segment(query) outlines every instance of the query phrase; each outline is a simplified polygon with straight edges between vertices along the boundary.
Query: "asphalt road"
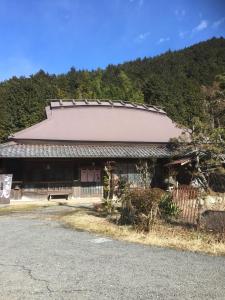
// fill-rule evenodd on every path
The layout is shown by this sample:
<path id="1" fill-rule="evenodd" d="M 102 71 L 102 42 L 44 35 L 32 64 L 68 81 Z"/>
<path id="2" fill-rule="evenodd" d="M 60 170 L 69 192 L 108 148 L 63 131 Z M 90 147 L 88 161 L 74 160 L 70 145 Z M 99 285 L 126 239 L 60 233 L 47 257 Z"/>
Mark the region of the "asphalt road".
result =
<path id="1" fill-rule="evenodd" d="M 52 209 L 56 211 L 64 208 L 59 207 L 46 209 L 43 215 L 40 211 L 23 214 L 15 214 L 7 216 L 0 216 L 0 299 L 25 299 L 42 299 L 155 299 L 225 299 L 225 258 L 197 254 L 135 244 L 107 239 L 88 233 L 70 230 L 65 228 L 59 223 L 48 218 L 48 214 L 53 213 Z"/>

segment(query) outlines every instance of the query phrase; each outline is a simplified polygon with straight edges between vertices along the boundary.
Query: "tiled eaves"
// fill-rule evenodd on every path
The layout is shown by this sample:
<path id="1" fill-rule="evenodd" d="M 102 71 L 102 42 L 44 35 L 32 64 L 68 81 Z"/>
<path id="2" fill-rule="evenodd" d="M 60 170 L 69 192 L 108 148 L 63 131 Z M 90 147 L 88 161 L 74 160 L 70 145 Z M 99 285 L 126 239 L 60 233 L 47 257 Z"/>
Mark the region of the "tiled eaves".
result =
<path id="1" fill-rule="evenodd" d="M 15 144 L 10 144 L 0 147 L 0 158 L 160 158 L 172 156 L 169 150 L 166 145 L 162 145 L 128 144 L 71 144 L 66 145 L 46 144 L 25 144 L 13 143 Z"/>

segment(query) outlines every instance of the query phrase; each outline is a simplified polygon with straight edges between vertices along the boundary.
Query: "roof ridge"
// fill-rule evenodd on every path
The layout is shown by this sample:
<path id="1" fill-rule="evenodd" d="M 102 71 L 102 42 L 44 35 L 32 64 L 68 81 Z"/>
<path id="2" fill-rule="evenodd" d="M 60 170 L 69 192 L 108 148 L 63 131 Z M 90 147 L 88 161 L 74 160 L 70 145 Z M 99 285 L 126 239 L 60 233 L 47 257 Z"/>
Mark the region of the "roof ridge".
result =
<path id="1" fill-rule="evenodd" d="M 162 107 L 148 104 L 124 100 L 116 99 L 88 99 L 84 98 L 86 99 L 47 99 L 49 100 L 51 109 L 62 107 L 81 106 L 104 106 L 119 107 L 123 107 L 141 109 L 152 111 L 159 113 L 166 114 Z"/>

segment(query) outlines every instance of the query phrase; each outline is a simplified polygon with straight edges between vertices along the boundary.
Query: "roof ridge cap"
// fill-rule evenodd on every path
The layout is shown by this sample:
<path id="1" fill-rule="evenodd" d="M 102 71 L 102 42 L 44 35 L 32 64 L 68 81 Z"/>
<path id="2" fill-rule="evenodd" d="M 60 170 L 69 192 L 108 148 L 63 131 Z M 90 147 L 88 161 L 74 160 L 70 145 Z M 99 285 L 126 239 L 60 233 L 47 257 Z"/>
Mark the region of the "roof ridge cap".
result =
<path id="1" fill-rule="evenodd" d="M 149 111 L 152 111 L 157 113 L 166 114 L 162 107 L 157 106 L 145 103 L 142 103 L 124 100 L 116 99 L 97 99 L 99 98 L 93 99 L 88 99 L 84 98 L 86 99 L 49 99 L 50 103 L 50 108 L 52 109 L 56 109 L 61 107 L 66 108 L 66 107 L 81 106 L 98 106 L 123 107 L 127 107 L 137 109 L 141 109 Z M 72 102 L 68 105 L 64 105 L 64 102 Z M 54 102 L 57 105 L 53 105 Z M 96 103 L 91 103 L 91 102 L 95 102 Z M 119 104 L 118 106 L 115 104 Z"/>

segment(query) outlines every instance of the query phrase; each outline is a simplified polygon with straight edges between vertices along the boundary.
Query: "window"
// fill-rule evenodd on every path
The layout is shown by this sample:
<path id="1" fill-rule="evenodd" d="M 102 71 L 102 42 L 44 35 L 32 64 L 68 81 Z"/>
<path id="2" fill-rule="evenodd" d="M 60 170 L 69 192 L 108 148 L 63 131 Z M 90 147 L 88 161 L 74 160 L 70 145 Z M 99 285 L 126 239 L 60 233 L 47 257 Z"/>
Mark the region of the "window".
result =
<path id="1" fill-rule="evenodd" d="M 101 182 L 101 171 L 100 169 L 86 168 L 82 168 L 81 171 L 81 182 Z"/>
<path id="2" fill-rule="evenodd" d="M 132 184 L 139 185 L 140 183 L 140 176 L 137 170 L 136 165 L 135 163 L 119 163 L 118 166 L 118 175 L 120 176 L 128 182 Z"/>

